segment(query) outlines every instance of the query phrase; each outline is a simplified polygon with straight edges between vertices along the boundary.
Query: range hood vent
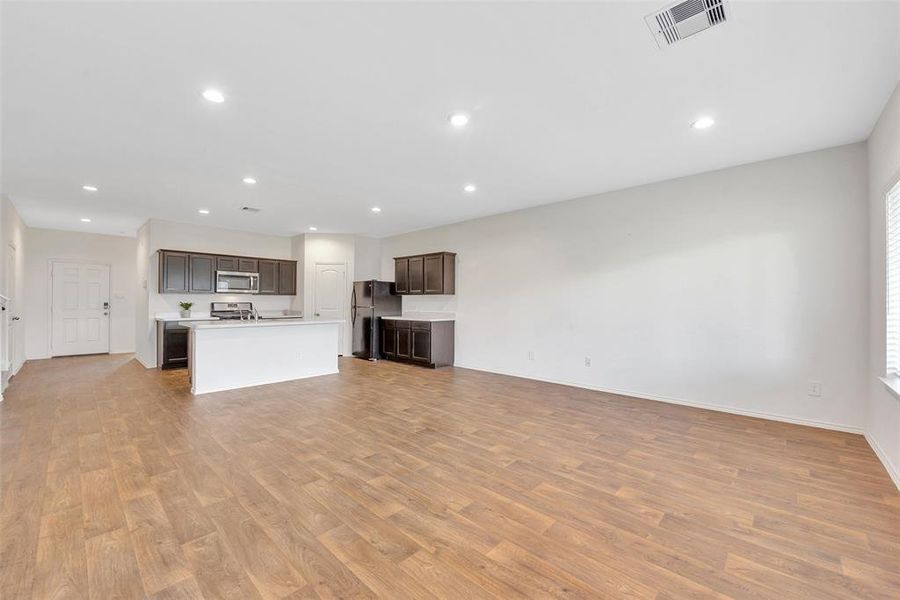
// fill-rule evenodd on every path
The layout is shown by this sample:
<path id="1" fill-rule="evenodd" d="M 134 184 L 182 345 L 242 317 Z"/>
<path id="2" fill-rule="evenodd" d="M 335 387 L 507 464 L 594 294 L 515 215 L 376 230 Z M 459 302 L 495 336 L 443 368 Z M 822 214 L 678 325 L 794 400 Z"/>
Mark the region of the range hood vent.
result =
<path id="1" fill-rule="evenodd" d="M 729 17 L 730 10 L 727 6 L 725 0 L 685 0 L 675 3 L 662 10 L 647 16 L 645 20 L 660 48 L 665 48 L 697 33 L 726 22 Z"/>

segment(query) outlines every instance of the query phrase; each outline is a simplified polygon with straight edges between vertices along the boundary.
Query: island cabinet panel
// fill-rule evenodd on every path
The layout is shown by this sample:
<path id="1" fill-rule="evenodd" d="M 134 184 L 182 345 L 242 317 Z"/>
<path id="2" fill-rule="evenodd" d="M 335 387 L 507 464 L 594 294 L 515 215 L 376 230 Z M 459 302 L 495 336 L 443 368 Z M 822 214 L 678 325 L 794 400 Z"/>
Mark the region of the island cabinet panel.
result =
<path id="1" fill-rule="evenodd" d="M 435 322 L 382 319 L 382 358 L 421 364 L 433 368 L 452 365 L 454 361 L 454 321 L 439 321 Z"/>
<path id="2" fill-rule="evenodd" d="M 395 293 L 400 294 L 409 294 L 409 258 L 395 258 Z"/>
<path id="3" fill-rule="evenodd" d="M 190 255 L 186 253 L 164 251 L 160 251 L 159 281 L 160 293 L 184 293 L 189 291 Z"/>
<path id="4" fill-rule="evenodd" d="M 194 293 L 215 293 L 215 265 L 216 261 L 214 256 L 201 254 L 201 255 L 192 254 L 190 257 L 190 291 Z"/>
<path id="5" fill-rule="evenodd" d="M 404 295 L 423 294 L 442 294 L 446 295 L 455 294 L 455 253 L 445 252 L 441 252 L 415 256 L 395 257 L 395 275 L 396 293 Z"/>
<path id="6" fill-rule="evenodd" d="M 268 294 L 273 295 L 278 293 L 279 266 L 277 260 L 258 260 L 259 274 L 259 294 Z"/>
<path id="7" fill-rule="evenodd" d="M 296 295 L 297 289 L 297 271 L 296 262 L 292 261 L 278 261 L 278 294 L 283 295 Z"/>

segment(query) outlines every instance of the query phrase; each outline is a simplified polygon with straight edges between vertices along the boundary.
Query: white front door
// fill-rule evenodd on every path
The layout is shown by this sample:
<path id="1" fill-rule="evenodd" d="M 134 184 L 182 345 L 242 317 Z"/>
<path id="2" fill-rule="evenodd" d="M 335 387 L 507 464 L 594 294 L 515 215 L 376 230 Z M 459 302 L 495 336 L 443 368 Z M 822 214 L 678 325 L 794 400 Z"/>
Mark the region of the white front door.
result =
<path id="1" fill-rule="evenodd" d="M 51 330 L 52 348 L 50 353 L 54 356 L 105 353 L 109 352 L 109 267 L 105 265 L 87 264 L 63 262 L 53 262 L 51 272 L 52 283 Z"/>
<path id="2" fill-rule="evenodd" d="M 346 283 L 346 268 L 345 264 L 317 263 L 315 274 L 314 301 L 314 317 L 318 320 L 335 320 L 346 321 L 345 309 Z M 345 323 L 339 329 L 338 354 L 344 354 Z"/>

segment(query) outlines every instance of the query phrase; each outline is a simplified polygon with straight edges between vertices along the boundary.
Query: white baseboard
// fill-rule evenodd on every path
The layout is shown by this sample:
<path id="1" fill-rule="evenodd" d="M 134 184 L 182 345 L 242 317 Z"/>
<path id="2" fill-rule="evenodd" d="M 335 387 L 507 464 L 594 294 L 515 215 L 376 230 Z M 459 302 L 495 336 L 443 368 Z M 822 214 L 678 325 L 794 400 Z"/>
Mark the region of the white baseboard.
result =
<path id="1" fill-rule="evenodd" d="M 134 358 L 136 359 L 138 363 L 139 363 L 147 369 L 152 369 L 156 368 L 156 366 L 155 361 L 153 365 L 149 365 L 142 360 L 141 357 L 136 354 L 135 354 Z"/>
<path id="2" fill-rule="evenodd" d="M 900 470 L 892 462 L 889 457 L 878 444 L 876 440 L 867 433 L 865 433 L 865 438 L 885 468 L 898 490 L 900 490 Z"/>
<path id="3" fill-rule="evenodd" d="M 726 413 L 759 418 L 788 423 L 856 434 L 864 434 L 864 429 L 860 427 L 802 418 L 778 414 L 755 411 L 740 408 L 648 394 L 626 390 L 619 390 L 599 387 L 552 379 L 536 377 L 456 363 L 455 367 L 463 368 L 562 385 L 634 398 L 680 405 Z"/>

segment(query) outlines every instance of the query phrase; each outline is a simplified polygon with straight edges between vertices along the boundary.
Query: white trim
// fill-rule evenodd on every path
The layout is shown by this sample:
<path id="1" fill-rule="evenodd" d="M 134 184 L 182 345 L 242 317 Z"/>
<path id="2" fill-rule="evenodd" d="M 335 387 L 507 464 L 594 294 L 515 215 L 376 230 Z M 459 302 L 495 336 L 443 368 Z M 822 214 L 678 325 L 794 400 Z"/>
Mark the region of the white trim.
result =
<path id="1" fill-rule="evenodd" d="M 860 427 L 770 413 L 748 410 L 740 408 L 706 403 L 669 397 L 645 394 L 631 391 L 610 389 L 558 380 L 536 377 L 455 363 L 454 367 L 465 368 L 485 372 L 562 385 L 640 399 L 692 407 L 726 413 L 759 418 L 788 423 L 856 434 L 864 434 L 864 429 Z"/>
<path id="2" fill-rule="evenodd" d="M 887 454 L 883 451 L 874 438 L 867 433 L 864 434 L 866 440 L 884 467 L 897 488 L 900 490 L 900 469 L 895 465 L 891 461 Z"/>
<path id="3" fill-rule="evenodd" d="M 109 295 L 107 299 L 108 306 L 107 313 L 108 318 L 107 337 L 107 350 L 105 354 L 111 354 L 112 314 L 112 264 L 107 262 L 72 259 L 47 258 L 47 290 L 48 294 L 47 303 L 48 335 L 47 333 L 48 354 L 48 358 L 62 357 L 70 355 L 55 355 L 53 345 L 53 268 L 55 264 L 98 265 L 107 267 L 107 286 Z"/>
<path id="4" fill-rule="evenodd" d="M 893 396 L 898 399 L 900 399 L 900 377 L 893 375 L 891 376 L 879 377 L 879 379 L 884 385 L 888 392 Z"/>
<path id="5" fill-rule="evenodd" d="M 134 355 L 135 360 L 145 368 L 148 369 L 153 369 L 157 368 L 157 365 L 150 366 L 145 363 L 137 354 L 138 353 L 133 353 Z"/>

